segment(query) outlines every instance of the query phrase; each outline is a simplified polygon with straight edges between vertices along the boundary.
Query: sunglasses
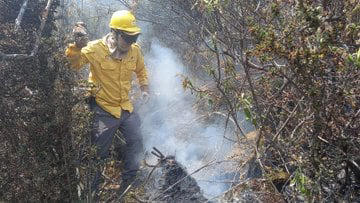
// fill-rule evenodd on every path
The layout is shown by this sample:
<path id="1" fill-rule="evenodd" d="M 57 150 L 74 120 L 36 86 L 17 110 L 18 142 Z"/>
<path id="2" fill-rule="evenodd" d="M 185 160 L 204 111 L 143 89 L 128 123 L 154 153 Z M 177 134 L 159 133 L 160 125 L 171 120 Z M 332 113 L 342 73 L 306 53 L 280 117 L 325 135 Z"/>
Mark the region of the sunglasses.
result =
<path id="1" fill-rule="evenodd" d="M 121 31 L 115 31 L 117 35 L 120 35 L 124 41 L 128 44 L 132 44 L 136 42 L 139 35 L 140 34 L 133 35 L 129 35 Z"/>

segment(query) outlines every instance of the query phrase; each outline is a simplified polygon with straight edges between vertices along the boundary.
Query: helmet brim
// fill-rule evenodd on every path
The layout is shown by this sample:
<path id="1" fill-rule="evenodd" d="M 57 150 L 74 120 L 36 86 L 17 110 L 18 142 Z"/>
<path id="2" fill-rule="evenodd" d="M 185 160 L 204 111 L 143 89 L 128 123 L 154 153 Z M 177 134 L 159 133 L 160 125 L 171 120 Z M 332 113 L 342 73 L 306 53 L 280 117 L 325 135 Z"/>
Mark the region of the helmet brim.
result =
<path id="1" fill-rule="evenodd" d="M 141 33 L 141 29 L 139 27 L 135 27 L 123 29 L 117 29 L 116 27 L 110 26 L 110 28 L 117 30 L 119 30 L 123 32 L 128 35 L 136 35 Z"/>

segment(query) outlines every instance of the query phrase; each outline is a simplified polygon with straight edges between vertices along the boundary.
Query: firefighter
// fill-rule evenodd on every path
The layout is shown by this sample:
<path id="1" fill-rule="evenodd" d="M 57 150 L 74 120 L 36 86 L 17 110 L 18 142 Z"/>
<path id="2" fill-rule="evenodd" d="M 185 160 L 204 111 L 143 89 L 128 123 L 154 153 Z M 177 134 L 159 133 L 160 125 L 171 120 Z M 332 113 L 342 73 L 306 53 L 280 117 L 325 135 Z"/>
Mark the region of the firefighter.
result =
<path id="1" fill-rule="evenodd" d="M 94 88 L 91 91 L 94 97 L 94 102 L 90 105 L 94 115 L 93 129 L 91 135 L 92 144 L 96 146 L 97 150 L 97 154 L 101 161 L 109 157 L 109 149 L 113 141 L 115 133 L 119 128 L 126 142 L 125 150 L 123 150 L 124 171 L 122 174 L 122 179 L 119 191 L 120 194 L 132 183 L 139 168 L 139 159 L 143 151 L 143 147 L 142 138 L 140 130 L 140 120 L 138 114 L 134 112 L 133 105 L 129 99 L 129 92 L 131 88 L 132 73 L 136 74 L 142 94 L 142 98 L 146 103 L 149 99 L 148 82 L 148 75 L 147 70 L 144 64 L 144 59 L 140 48 L 136 43 L 141 30 L 135 23 L 135 18 L 132 13 L 126 10 L 121 10 L 115 12 L 112 16 L 109 25 L 111 31 L 102 38 L 88 43 L 86 29 L 84 23 L 77 23 L 72 31 L 75 38 L 75 43 L 69 44 L 65 53 L 73 68 L 78 70 L 86 64 L 90 64 L 90 72 L 88 80 Z M 93 194 L 97 195 L 101 178 L 101 171 L 98 170 L 91 185 L 91 189 Z"/>

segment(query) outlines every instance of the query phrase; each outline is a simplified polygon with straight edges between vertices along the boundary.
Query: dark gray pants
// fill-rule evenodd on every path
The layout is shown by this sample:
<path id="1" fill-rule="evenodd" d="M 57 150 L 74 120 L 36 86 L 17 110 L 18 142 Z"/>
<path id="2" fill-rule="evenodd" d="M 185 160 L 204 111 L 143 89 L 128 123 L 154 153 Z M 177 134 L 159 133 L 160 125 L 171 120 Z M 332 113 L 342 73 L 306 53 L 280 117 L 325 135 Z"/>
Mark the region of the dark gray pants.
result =
<path id="1" fill-rule="evenodd" d="M 141 155 L 143 151 L 143 146 L 141 133 L 140 128 L 141 123 L 138 114 L 134 112 L 130 113 L 129 111 L 122 111 L 120 118 L 116 118 L 109 113 L 105 111 L 100 107 L 96 103 L 92 108 L 94 113 L 93 130 L 91 140 L 93 145 L 95 145 L 97 149 L 97 155 L 101 162 L 102 161 L 109 157 L 109 150 L 114 139 L 114 135 L 117 129 L 120 130 L 126 143 L 125 148 L 122 152 L 125 153 L 120 157 L 123 157 L 124 167 L 124 171 L 122 175 L 122 181 L 128 181 L 134 179 L 139 168 Z M 91 186 L 92 191 L 97 191 L 100 183 L 101 175 L 101 170 L 98 170 L 96 173 Z"/>

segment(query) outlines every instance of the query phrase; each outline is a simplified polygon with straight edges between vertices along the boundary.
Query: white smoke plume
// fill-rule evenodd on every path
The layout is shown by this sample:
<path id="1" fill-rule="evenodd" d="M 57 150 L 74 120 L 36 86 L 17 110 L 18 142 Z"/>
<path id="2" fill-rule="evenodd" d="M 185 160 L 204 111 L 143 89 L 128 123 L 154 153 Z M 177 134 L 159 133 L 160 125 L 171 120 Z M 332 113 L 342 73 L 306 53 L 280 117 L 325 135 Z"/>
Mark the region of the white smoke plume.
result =
<path id="1" fill-rule="evenodd" d="M 150 75 L 150 88 L 152 92 L 152 99 L 148 104 L 140 107 L 139 112 L 142 119 L 142 127 L 144 139 L 145 149 L 151 151 L 152 147 L 156 147 L 166 155 L 175 155 L 177 160 L 187 168 L 188 172 L 192 172 L 212 160 L 221 160 L 225 159 L 225 155 L 231 150 L 232 144 L 227 140 L 223 138 L 224 134 L 224 122 L 220 123 L 204 123 L 201 119 L 201 115 L 197 114 L 193 106 L 195 99 L 193 95 L 183 89 L 181 75 L 186 71 L 184 66 L 173 51 L 163 46 L 157 40 L 153 40 L 149 54 L 145 54 L 145 59 Z M 226 188 L 224 183 L 214 183 L 217 177 L 224 176 L 224 172 L 221 168 L 221 164 L 216 167 L 205 169 L 194 175 L 207 198 L 211 198 L 222 193 Z"/>

